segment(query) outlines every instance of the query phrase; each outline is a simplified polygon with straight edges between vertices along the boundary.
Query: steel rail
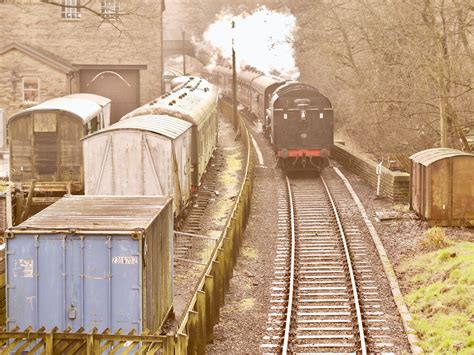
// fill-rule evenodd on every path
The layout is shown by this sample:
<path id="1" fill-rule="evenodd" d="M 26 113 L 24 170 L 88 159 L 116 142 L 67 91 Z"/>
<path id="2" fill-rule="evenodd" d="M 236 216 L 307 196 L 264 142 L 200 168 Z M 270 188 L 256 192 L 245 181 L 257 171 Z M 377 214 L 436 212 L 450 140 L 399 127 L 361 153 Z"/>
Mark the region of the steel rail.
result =
<path id="1" fill-rule="evenodd" d="M 294 280 L 295 258 L 295 244 L 296 240 L 295 235 L 295 219 L 294 212 L 293 199 L 290 182 L 288 177 L 286 175 L 286 180 L 287 184 L 290 209 L 291 236 L 291 251 L 290 274 L 290 284 L 289 289 L 286 320 L 284 337 L 282 349 L 282 354 L 285 355 L 288 353 L 288 348 L 290 336 L 291 322 L 291 318 L 293 310 L 293 302 Z"/>
<path id="2" fill-rule="evenodd" d="M 333 209 L 340 233 L 341 239 L 343 243 L 345 255 L 349 272 L 352 287 L 357 320 L 358 326 L 358 331 L 360 340 L 360 344 L 361 348 L 360 350 L 363 355 L 367 355 L 367 348 L 362 318 L 359 301 L 359 298 L 353 270 L 348 247 L 345 234 L 340 219 L 337 209 L 328 187 L 323 177 L 321 175 L 320 177 L 325 189 L 328 197 Z"/>

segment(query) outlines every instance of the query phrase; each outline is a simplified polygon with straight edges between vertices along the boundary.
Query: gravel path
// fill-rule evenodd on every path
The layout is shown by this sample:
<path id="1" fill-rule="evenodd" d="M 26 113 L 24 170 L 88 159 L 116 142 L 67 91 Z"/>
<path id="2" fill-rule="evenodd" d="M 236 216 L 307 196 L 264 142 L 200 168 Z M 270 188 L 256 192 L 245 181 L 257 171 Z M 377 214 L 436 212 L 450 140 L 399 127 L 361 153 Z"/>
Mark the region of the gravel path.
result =
<path id="1" fill-rule="evenodd" d="M 280 170 L 276 169 L 274 157 L 268 145 L 263 138 L 252 130 L 251 132 L 260 147 L 264 161 L 264 166 L 257 166 L 255 170 L 251 214 L 245 234 L 243 245 L 225 302 L 225 306 L 221 310 L 221 320 L 214 328 L 215 334 L 215 342 L 207 347 L 207 354 L 253 354 L 260 353 L 260 346 L 266 325 L 269 306 L 269 291 L 273 276 L 273 262 L 276 252 L 277 219 L 275 211 L 277 203 L 278 188 L 283 182 Z"/>

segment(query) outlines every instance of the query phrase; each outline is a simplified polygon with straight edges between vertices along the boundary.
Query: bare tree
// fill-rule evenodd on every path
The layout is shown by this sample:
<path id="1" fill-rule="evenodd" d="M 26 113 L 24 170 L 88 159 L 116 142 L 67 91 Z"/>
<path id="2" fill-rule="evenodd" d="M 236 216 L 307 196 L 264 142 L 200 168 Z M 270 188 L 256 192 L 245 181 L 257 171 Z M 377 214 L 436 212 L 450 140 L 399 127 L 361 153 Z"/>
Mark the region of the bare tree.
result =
<path id="1" fill-rule="evenodd" d="M 472 40 L 472 6 L 467 2 L 452 0 L 426 0 L 422 2 L 404 1 L 388 2 L 380 0 L 368 1 L 357 0 L 345 1 L 293 1 L 293 10 L 297 15 L 301 28 L 296 43 L 302 66 L 303 80 L 314 82 L 334 100 L 338 115 L 338 125 L 366 145 L 369 150 L 381 152 L 389 150 L 411 153 L 416 150 L 437 144 L 469 148 L 464 137 L 465 128 L 472 124 L 473 93 L 472 89 L 473 65 L 471 44 Z"/>

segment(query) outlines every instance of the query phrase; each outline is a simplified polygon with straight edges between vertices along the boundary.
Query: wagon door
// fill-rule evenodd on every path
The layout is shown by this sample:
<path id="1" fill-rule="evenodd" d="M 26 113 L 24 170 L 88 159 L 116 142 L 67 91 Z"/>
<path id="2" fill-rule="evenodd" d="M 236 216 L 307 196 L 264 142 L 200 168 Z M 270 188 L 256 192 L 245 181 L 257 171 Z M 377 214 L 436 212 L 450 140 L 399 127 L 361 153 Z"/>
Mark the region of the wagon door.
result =
<path id="1" fill-rule="evenodd" d="M 40 181 L 56 181 L 59 179 L 58 168 L 58 135 L 56 113 L 52 112 L 38 112 L 33 114 L 33 129 L 34 163 L 34 171 L 33 175 Z"/>
<path id="2" fill-rule="evenodd" d="M 60 115 L 58 122 L 59 152 L 59 174 L 60 181 L 73 182 L 82 182 L 82 169 L 81 165 L 82 161 L 82 144 L 80 140 L 83 133 L 82 121 L 66 115 Z"/>
<path id="3" fill-rule="evenodd" d="M 8 127 L 10 140 L 10 178 L 14 181 L 30 181 L 33 176 L 33 164 L 32 157 L 33 159 L 32 142 L 32 121 L 30 115 L 19 117 L 8 123 Z"/>

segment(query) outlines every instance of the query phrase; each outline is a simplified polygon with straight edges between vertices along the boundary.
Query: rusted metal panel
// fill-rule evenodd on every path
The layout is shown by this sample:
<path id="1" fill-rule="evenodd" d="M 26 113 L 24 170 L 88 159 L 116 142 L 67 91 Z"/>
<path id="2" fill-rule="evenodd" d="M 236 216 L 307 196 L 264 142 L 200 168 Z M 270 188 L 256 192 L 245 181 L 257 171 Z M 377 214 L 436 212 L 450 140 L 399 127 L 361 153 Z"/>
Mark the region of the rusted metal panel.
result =
<path id="1" fill-rule="evenodd" d="M 30 326 L 37 331 L 41 326 L 77 329 L 83 327 L 89 332 L 96 328 L 100 331 L 108 329 L 114 332 L 120 330 L 142 332 L 145 328 L 156 333 L 172 308 L 172 220 L 171 197 L 108 197 L 70 196 L 62 199 L 18 226 L 8 229 L 7 248 L 7 299 L 8 311 L 7 328 L 11 330 L 16 327 L 25 328 Z"/>
<path id="2" fill-rule="evenodd" d="M 429 219 L 442 220 L 448 220 L 451 207 L 450 202 L 451 190 L 450 175 L 450 159 L 444 159 L 437 162 L 428 168 L 431 174 L 431 180 L 426 181 L 431 188 L 431 194 L 427 194 L 426 199 L 426 204 L 431 207 L 430 213 L 426 213 L 426 217 Z"/>
<path id="3" fill-rule="evenodd" d="M 411 208 L 432 225 L 451 226 L 474 225 L 474 155 L 464 152 L 448 148 L 435 148 L 419 152 L 411 156 L 413 177 L 411 187 Z"/>
<path id="4" fill-rule="evenodd" d="M 453 164 L 452 169 L 452 217 L 454 223 L 457 219 L 460 224 L 474 225 L 474 157 L 464 156 L 460 156 L 452 159 Z"/>

